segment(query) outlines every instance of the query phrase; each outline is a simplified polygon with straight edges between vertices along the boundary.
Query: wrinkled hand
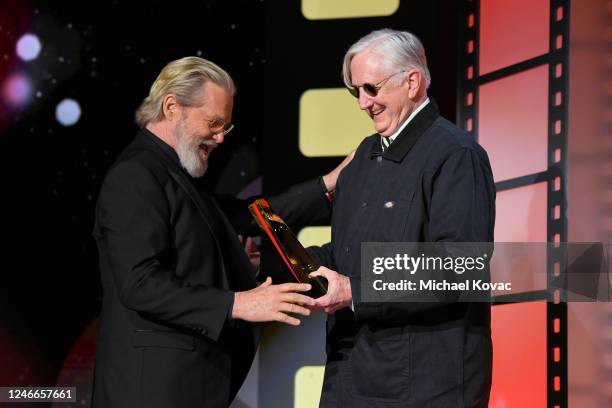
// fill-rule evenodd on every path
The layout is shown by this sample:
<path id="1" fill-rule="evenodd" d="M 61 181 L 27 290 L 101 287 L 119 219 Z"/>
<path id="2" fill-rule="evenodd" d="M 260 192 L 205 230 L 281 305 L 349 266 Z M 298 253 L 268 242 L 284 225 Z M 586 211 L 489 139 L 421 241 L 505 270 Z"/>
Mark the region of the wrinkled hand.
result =
<path id="1" fill-rule="evenodd" d="M 311 284 L 288 283 L 276 285 L 272 285 L 272 280 L 269 276 L 265 282 L 256 288 L 246 291 L 235 293 L 234 303 L 232 311 L 232 318 L 236 319 L 240 319 L 251 322 L 261 322 L 276 321 L 295 326 L 300 325 L 300 320 L 289 314 L 297 314 L 305 316 L 309 316 L 311 312 L 306 306 L 310 307 L 314 306 L 314 299 L 296 292 L 306 292 L 311 289 Z"/>
<path id="2" fill-rule="evenodd" d="M 327 189 L 327 190 L 331 192 L 335 190 L 338 177 L 341 171 L 350 163 L 353 158 L 355 154 L 355 150 L 351 151 L 339 165 L 329 173 L 323 176 L 323 180 Z"/>
<path id="3" fill-rule="evenodd" d="M 238 235 L 238 237 L 252 266 L 253 266 L 254 270 L 258 271 L 260 266 L 261 255 L 258 247 L 255 243 L 252 237 L 246 237 L 246 240 L 242 235 Z"/>
<path id="4" fill-rule="evenodd" d="M 327 279 L 328 283 L 328 289 L 326 295 L 314 300 L 316 305 L 312 309 L 322 310 L 329 314 L 333 313 L 338 310 L 346 307 L 350 305 L 352 301 L 352 292 L 349 278 L 323 266 L 321 266 L 317 271 L 310 273 L 311 277 L 321 276 Z"/>

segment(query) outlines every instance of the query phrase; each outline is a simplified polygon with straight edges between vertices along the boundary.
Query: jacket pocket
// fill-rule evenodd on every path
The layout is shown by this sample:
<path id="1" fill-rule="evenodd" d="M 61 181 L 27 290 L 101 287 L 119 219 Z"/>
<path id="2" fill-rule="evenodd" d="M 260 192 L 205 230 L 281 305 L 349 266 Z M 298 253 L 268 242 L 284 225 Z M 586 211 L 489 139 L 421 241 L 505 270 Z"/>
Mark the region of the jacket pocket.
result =
<path id="1" fill-rule="evenodd" d="M 403 237 L 410 214 L 414 192 L 412 190 L 385 197 L 382 201 L 377 204 L 377 208 L 374 214 L 375 223 L 372 227 L 371 231 L 378 235 L 376 240 L 383 242 L 386 241 L 401 241 Z"/>
<path id="2" fill-rule="evenodd" d="M 196 348 L 196 341 L 194 337 L 187 334 L 171 331 L 150 330 L 144 329 L 135 329 L 132 336 L 132 343 L 135 348 L 150 347 L 168 348 L 185 350 L 188 351 L 194 351 Z"/>
<path id="3" fill-rule="evenodd" d="M 410 392 L 410 335 L 402 327 L 373 330 L 366 326 L 356 337 L 354 345 L 349 353 L 348 362 L 343 374 L 343 380 L 346 390 L 355 397 L 391 402 L 408 399 Z"/>

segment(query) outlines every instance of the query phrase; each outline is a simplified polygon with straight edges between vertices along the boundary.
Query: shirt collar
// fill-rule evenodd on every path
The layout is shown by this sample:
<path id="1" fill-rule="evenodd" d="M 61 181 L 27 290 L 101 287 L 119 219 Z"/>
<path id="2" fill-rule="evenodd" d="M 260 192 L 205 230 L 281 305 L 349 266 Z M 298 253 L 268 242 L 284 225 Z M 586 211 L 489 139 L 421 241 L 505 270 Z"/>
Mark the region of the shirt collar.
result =
<path id="1" fill-rule="evenodd" d="M 390 136 L 389 137 L 389 138 L 392 143 L 395 139 L 403 130 L 418 113 L 430 102 L 430 100 L 428 96 L 425 101 L 414 110 L 409 116 L 395 132 Z"/>

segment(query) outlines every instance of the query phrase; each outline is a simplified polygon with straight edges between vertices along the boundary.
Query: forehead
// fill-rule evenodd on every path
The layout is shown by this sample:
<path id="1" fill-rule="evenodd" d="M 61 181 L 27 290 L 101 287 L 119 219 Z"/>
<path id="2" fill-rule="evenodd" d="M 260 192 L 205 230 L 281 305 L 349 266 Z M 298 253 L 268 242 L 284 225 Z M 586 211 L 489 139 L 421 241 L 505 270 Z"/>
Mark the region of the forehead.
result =
<path id="1" fill-rule="evenodd" d="M 383 58 L 367 50 L 355 55 L 351 61 L 351 78 L 353 84 L 361 84 L 374 81 L 375 82 L 383 78 L 386 74 L 388 70 L 387 64 Z"/>
<path id="2" fill-rule="evenodd" d="M 233 96 L 228 90 L 212 82 L 207 82 L 202 85 L 200 92 L 201 105 L 197 109 L 202 110 L 212 115 L 220 116 L 222 118 L 230 117 L 233 106 Z"/>

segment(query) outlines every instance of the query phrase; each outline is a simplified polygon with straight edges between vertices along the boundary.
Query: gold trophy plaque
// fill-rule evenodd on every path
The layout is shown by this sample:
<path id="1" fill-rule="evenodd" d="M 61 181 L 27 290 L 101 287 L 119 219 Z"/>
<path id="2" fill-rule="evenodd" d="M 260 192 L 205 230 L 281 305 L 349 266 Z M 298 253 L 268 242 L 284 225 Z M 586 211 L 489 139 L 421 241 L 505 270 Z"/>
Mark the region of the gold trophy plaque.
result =
<path id="1" fill-rule="evenodd" d="M 292 231 L 278 214 L 273 211 L 268 202 L 264 199 L 258 199 L 249 205 L 249 209 L 259 226 L 266 234 L 272 242 L 274 246 L 292 275 L 294 280 L 300 283 L 311 283 L 312 289 L 306 294 L 314 298 L 321 297 L 327 293 L 327 282 L 325 278 L 319 277 L 309 277 L 309 273 L 316 271 L 319 267 L 310 256 Z"/>

